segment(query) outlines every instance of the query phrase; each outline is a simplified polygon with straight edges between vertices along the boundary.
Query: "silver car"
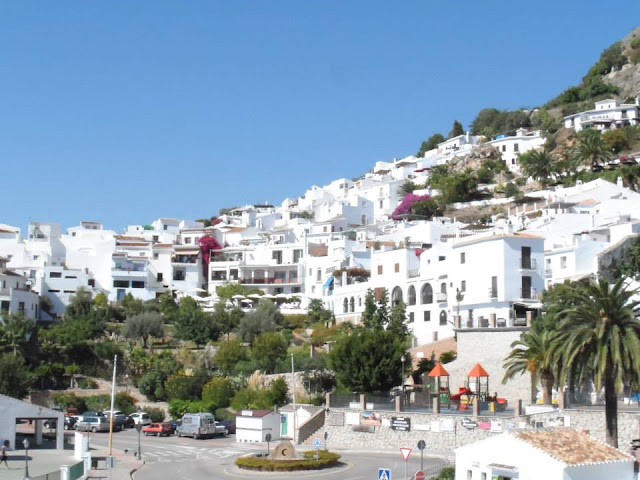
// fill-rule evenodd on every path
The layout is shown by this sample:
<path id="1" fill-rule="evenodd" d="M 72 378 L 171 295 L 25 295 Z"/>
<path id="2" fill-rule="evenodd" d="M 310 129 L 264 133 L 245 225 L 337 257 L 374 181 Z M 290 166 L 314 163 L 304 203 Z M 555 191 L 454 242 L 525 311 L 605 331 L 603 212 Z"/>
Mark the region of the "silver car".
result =
<path id="1" fill-rule="evenodd" d="M 84 416 L 76 423 L 74 428 L 78 431 L 104 432 L 109 431 L 109 419 L 104 416 Z"/>

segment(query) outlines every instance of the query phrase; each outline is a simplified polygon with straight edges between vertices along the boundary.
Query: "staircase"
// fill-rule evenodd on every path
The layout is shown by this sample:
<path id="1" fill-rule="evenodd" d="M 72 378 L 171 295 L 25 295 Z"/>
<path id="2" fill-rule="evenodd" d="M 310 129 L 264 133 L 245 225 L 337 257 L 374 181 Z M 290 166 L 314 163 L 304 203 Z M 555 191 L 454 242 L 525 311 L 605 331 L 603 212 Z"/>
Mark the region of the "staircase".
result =
<path id="1" fill-rule="evenodd" d="M 325 417 L 325 408 L 321 409 L 312 416 L 302 425 L 297 430 L 297 443 L 307 445 L 312 444 L 314 437 L 319 431 L 324 429 Z"/>

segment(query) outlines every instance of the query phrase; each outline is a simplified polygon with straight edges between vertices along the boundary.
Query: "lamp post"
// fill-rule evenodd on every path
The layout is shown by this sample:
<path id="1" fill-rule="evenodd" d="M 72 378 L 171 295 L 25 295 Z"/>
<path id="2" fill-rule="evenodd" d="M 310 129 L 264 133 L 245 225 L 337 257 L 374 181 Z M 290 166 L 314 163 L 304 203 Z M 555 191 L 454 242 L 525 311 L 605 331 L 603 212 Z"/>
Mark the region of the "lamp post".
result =
<path id="1" fill-rule="evenodd" d="M 23 445 L 25 449 L 25 475 L 23 479 L 24 480 L 31 480 L 31 477 L 29 476 L 28 467 L 28 453 L 29 443 L 28 439 L 25 438 L 23 441 Z"/>
<path id="2" fill-rule="evenodd" d="M 138 460 L 141 460 L 141 431 L 143 426 L 141 423 L 141 418 L 139 422 L 135 424 L 135 427 L 138 433 Z"/>
<path id="3" fill-rule="evenodd" d="M 404 378 L 405 372 L 405 357 L 404 353 L 401 357 L 402 367 L 402 371 L 401 375 L 402 381 L 401 387 L 402 385 L 402 402 L 403 406 L 406 402 L 405 401 L 405 390 L 404 386 L 405 376 Z"/>

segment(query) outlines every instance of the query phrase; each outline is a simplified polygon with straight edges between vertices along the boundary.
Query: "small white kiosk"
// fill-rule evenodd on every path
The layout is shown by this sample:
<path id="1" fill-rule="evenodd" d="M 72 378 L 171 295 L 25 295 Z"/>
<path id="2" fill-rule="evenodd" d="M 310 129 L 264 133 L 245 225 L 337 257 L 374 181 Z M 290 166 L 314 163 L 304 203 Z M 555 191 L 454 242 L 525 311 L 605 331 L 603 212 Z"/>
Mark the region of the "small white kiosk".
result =
<path id="1" fill-rule="evenodd" d="M 280 414 L 271 410 L 243 410 L 236 413 L 236 442 L 266 442 L 266 434 L 271 434 L 271 442 L 280 438 Z"/>

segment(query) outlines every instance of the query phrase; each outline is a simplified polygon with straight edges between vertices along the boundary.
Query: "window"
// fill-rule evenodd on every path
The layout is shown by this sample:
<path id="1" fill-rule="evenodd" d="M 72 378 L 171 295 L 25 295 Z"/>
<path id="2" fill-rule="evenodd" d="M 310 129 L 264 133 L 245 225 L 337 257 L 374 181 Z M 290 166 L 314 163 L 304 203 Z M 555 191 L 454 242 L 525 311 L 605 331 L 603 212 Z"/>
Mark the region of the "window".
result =
<path id="1" fill-rule="evenodd" d="M 409 318 L 408 322 L 411 323 L 415 322 L 414 321 L 414 312 L 410 312 L 409 314 Z"/>
<path id="2" fill-rule="evenodd" d="M 421 292 L 421 303 L 424 304 L 429 304 L 433 303 L 433 290 L 430 284 L 428 283 L 424 285 L 423 286 Z"/>
<path id="3" fill-rule="evenodd" d="M 502 152 L 506 152 L 506 145 L 502 145 Z"/>
<path id="4" fill-rule="evenodd" d="M 156 252 L 154 252 L 153 255 L 153 259 L 156 260 L 159 258 L 159 254 Z"/>
<path id="5" fill-rule="evenodd" d="M 424 311 L 423 314 L 423 321 L 428 322 L 430 321 L 430 311 Z"/>
<path id="6" fill-rule="evenodd" d="M 466 258 L 465 252 L 461 252 L 460 255 L 460 262 L 461 264 L 465 264 Z"/>
<path id="7" fill-rule="evenodd" d="M 491 277 L 490 298 L 497 298 L 498 296 L 498 278 L 497 276 L 493 276 Z"/>
<path id="8" fill-rule="evenodd" d="M 408 294 L 408 299 L 407 301 L 408 305 L 415 305 L 416 303 L 416 293 L 415 288 L 412 284 L 410 287 L 409 285 L 407 296 Z"/>
<path id="9" fill-rule="evenodd" d="M 144 288 L 145 286 L 145 282 L 143 281 L 132 281 L 132 288 Z"/>
<path id="10" fill-rule="evenodd" d="M 272 252 L 272 260 L 274 260 L 276 264 L 280 265 L 281 263 L 282 265 L 282 251 L 278 250 Z"/>
<path id="11" fill-rule="evenodd" d="M 24 313 L 25 309 L 25 302 L 18 302 L 18 311 L 22 313 Z"/>
<path id="12" fill-rule="evenodd" d="M 446 294 L 447 292 L 447 288 L 446 283 L 442 282 L 440 288 L 440 293 Z"/>
<path id="13" fill-rule="evenodd" d="M 362 306 L 362 297 L 358 297 L 358 305 L 359 307 Z"/>
<path id="14" fill-rule="evenodd" d="M 129 288 L 129 281 L 127 280 L 114 280 L 113 283 L 114 288 Z"/>
<path id="15" fill-rule="evenodd" d="M 39 256 L 37 255 L 33 255 L 33 260 L 35 260 L 33 261 L 38 260 Z"/>
<path id="16" fill-rule="evenodd" d="M 462 280 L 461 283 L 460 290 L 461 292 L 465 292 L 466 290 L 466 280 Z"/>
<path id="17" fill-rule="evenodd" d="M 316 280 L 319 282 L 321 281 L 322 270 L 319 267 L 317 270 Z"/>
<path id="18" fill-rule="evenodd" d="M 383 200 L 380 200 L 379 203 L 379 208 L 382 209 L 384 205 Z"/>
<path id="19" fill-rule="evenodd" d="M 439 256 L 438 259 L 438 261 L 444 261 L 446 260 L 446 256 Z"/>
<path id="20" fill-rule="evenodd" d="M 313 271 L 312 268 L 309 268 L 309 276 L 312 276 L 313 275 Z"/>
<path id="21" fill-rule="evenodd" d="M 347 298 L 345 297 L 343 301 L 343 313 L 348 313 L 348 303 L 349 303 Z"/>
<path id="22" fill-rule="evenodd" d="M 486 473 L 482 472 L 481 475 L 481 480 L 487 480 L 487 476 Z"/>
<path id="23" fill-rule="evenodd" d="M 165 232 L 168 228 L 168 226 L 167 225 L 163 225 L 163 230 L 165 230 Z"/>
<path id="24" fill-rule="evenodd" d="M 88 285 L 91 287 L 95 287 L 95 279 L 89 279 L 88 281 Z"/>
<path id="25" fill-rule="evenodd" d="M 157 243 L 159 241 L 159 237 L 158 235 L 154 235 L 153 237 L 152 235 L 152 241 L 153 243 Z"/>
<path id="26" fill-rule="evenodd" d="M 191 244 L 191 238 L 189 237 L 185 237 L 184 239 L 184 243 L 187 244 Z"/>
<path id="27" fill-rule="evenodd" d="M 383 273 L 383 267 L 382 265 L 378 265 L 377 270 L 378 275 L 382 275 Z"/>
<path id="28" fill-rule="evenodd" d="M 473 478 L 473 474 L 471 470 L 467 470 L 467 480 L 472 480 Z"/>
<path id="29" fill-rule="evenodd" d="M 62 277 L 62 273 L 60 272 L 50 272 L 49 277 L 52 278 L 60 278 Z"/>
<path id="30" fill-rule="evenodd" d="M 396 263 L 394 266 L 394 271 L 395 273 L 399 273 L 400 271 L 400 267 L 399 263 Z"/>
<path id="31" fill-rule="evenodd" d="M 531 299 L 533 298 L 532 293 L 532 277 L 530 276 L 523 276 L 521 286 L 522 284 L 521 297 L 523 299 Z"/>
<path id="32" fill-rule="evenodd" d="M 355 312 L 355 301 L 354 297 L 351 297 L 350 300 L 350 311 L 351 313 Z"/>
<path id="33" fill-rule="evenodd" d="M 562 256 L 560 259 L 560 263 L 561 269 L 566 269 L 567 267 L 567 258 L 566 256 Z"/>
<path id="34" fill-rule="evenodd" d="M 447 324 L 447 315 L 446 311 L 442 310 L 440 313 L 439 319 L 439 323 L 442 327 L 443 326 Z"/>
<path id="35" fill-rule="evenodd" d="M 514 152 L 519 152 L 519 145 L 520 144 L 516 143 L 514 145 Z"/>
<path id="36" fill-rule="evenodd" d="M 532 267 L 531 251 L 531 247 L 527 246 L 523 246 L 522 248 L 521 246 L 521 268 L 524 269 L 531 269 Z"/>
<path id="37" fill-rule="evenodd" d="M 163 280 L 163 273 L 157 273 L 157 282 L 162 282 Z"/>
<path id="38" fill-rule="evenodd" d="M 392 292 L 392 305 L 396 305 L 403 301 L 403 296 L 402 291 L 400 287 L 394 287 L 394 288 Z"/>
<path id="39" fill-rule="evenodd" d="M 293 263 L 299 263 L 299 261 L 302 256 L 302 251 L 301 249 L 297 249 L 293 251 Z"/>
<path id="40" fill-rule="evenodd" d="M 184 281 L 186 277 L 186 273 L 185 270 L 181 269 L 177 269 L 179 270 L 174 270 L 173 276 L 173 280 L 176 281 Z"/>

